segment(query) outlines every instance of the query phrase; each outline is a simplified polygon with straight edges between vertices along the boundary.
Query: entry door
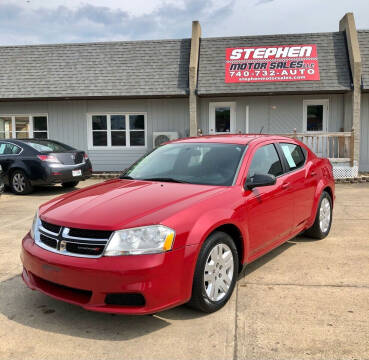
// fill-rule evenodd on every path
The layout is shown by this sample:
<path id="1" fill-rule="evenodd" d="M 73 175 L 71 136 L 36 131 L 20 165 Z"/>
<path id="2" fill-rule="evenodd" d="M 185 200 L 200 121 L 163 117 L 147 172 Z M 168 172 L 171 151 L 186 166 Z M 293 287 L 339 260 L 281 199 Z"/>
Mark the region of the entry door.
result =
<path id="1" fill-rule="evenodd" d="M 329 103 L 329 99 L 317 99 L 315 100 L 304 100 L 303 105 L 303 132 L 313 134 L 324 133 L 328 132 Z M 327 148 L 326 143 L 327 139 L 328 138 L 324 137 L 320 139 L 319 143 L 311 138 L 308 140 L 311 142 L 306 144 L 319 156 L 325 156 L 328 154 L 325 154 Z"/>
<path id="2" fill-rule="evenodd" d="M 209 103 L 209 134 L 219 134 L 236 133 L 236 123 L 235 106 L 235 102 L 217 102 L 213 103 Z"/>

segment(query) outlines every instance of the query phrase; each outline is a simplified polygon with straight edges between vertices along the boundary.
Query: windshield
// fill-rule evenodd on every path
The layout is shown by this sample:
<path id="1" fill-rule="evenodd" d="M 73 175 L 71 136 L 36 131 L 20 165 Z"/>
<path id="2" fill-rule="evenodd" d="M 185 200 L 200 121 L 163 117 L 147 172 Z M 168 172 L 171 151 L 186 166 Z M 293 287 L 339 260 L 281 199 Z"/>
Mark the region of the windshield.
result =
<path id="1" fill-rule="evenodd" d="M 245 149 L 244 145 L 216 143 L 175 143 L 161 146 L 142 158 L 124 173 L 121 178 L 135 179 L 140 180 L 152 180 L 178 182 L 183 182 L 197 184 L 228 186 L 232 185 L 241 159 Z"/>
<path id="2" fill-rule="evenodd" d="M 38 141 L 40 140 L 28 140 L 30 141 L 26 141 L 26 143 L 37 151 L 42 152 L 49 152 L 58 153 L 67 152 L 75 149 L 67 145 L 52 141 L 46 140 Z"/>

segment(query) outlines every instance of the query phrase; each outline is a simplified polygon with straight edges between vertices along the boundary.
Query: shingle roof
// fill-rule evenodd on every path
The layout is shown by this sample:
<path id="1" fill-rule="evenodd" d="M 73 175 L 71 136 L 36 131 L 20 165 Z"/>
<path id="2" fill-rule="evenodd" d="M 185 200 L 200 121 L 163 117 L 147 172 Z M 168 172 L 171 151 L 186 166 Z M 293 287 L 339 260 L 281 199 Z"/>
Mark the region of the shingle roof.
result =
<path id="1" fill-rule="evenodd" d="M 362 64 L 362 75 L 363 89 L 365 90 L 369 90 L 369 30 L 359 30 L 358 33 L 358 37 L 360 49 Z"/>
<path id="2" fill-rule="evenodd" d="M 225 94 L 293 92 L 299 91 L 302 92 L 332 91 L 339 92 L 345 92 L 351 89 L 351 77 L 349 65 L 349 61 L 344 32 L 335 32 L 331 33 L 315 33 L 237 37 L 213 38 L 201 38 L 199 68 L 198 91 L 198 95 Z M 316 44 L 318 54 L 320 74 L 320 81 L 281 82 L 247 83 L 225 83 L 225 56 L 226 48 L 281 45 L 300 45 L 302 44 Z"/>
<path id="3" fill-rule="evenodd" d="M 147 96 L 186 95 L 188 91 L 188 71 L 191 39 L 186 39 L 176 40 L 138 41 L 99 43 L 70 44 L 0 47 L 0 99 L 9 98 L 97 97 L 120 96 Z"/>

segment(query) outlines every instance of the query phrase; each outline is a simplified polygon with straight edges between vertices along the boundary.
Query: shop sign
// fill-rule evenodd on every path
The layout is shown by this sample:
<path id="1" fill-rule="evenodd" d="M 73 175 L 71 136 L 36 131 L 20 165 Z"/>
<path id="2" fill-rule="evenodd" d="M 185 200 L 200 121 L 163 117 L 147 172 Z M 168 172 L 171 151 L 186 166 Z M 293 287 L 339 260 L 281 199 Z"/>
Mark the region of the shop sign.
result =
<path id="1" fill-rule="evenodd" d="M 225 83 L 232 83 L 263 82 L 298 81 L 320 80 L 318 58 L 316 45 L 292 45 L 261 47 L 250 47 L 226 48 L 225 74 Z"/>

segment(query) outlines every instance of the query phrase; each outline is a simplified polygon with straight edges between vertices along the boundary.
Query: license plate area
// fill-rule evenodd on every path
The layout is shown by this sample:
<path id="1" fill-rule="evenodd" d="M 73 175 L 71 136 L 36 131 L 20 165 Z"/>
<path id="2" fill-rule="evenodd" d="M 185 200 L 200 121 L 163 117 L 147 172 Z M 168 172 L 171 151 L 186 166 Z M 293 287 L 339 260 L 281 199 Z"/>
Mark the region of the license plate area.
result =
<path id="1" fill-rule="evenodd" d="M 81 169 L 77 169 L 79 170 L 72 170 L 72 176 L 74 177 L 78 176 L 82 176 L 82 172 Z"/>

